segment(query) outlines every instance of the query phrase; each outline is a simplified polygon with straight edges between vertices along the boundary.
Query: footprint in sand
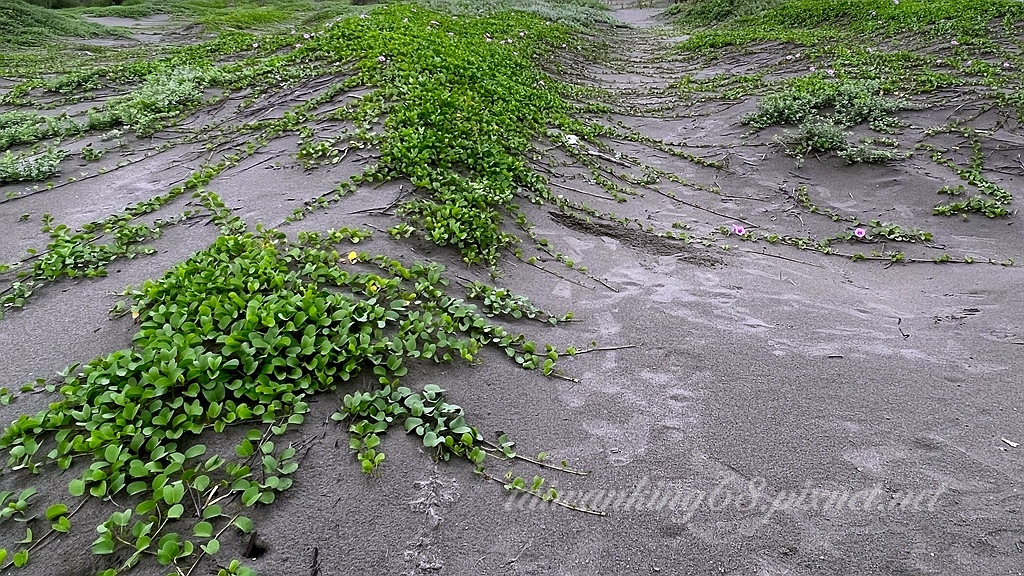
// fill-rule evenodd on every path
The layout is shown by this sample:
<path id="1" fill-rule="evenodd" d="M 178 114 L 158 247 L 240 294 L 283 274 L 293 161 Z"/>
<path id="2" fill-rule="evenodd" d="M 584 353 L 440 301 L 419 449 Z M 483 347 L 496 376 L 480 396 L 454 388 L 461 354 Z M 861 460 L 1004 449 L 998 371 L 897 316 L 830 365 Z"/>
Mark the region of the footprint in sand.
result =
<path id="1" fill-rule="evenodd" d="M 690 445 L 699 417 L 699 404 L 694 391 L 680 386 L 669 387 L 678 383 L 675 375 L 647 370 L 639 373 L 645 385 L 653 385 L 663 391 L 652 401 L 641 400 L 648 394 L 640 394 L 623 386 L 616 386 L 615 390 L 626 397 L 633 415 L 627 422 L 593 419 L 583 422 L 584 429 L 599 440 L 610 462 L 616 466 L 626 465 L 643 456 L 651 445 L 680 447 Z M 657 441 L 652 440 L 652 434 L 659 436 Z M 651 421 L 651 415 L 659 415 L 657 419 Z"/>

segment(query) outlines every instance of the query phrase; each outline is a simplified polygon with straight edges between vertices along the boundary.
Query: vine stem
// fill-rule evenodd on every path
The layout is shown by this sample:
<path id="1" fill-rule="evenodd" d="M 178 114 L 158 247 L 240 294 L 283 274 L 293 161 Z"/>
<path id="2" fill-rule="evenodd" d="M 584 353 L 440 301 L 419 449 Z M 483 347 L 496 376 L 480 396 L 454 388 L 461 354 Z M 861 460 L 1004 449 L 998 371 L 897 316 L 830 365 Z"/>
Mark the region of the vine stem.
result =
<path id="1" fill-rule="evenodd" d="M 809 262 L 776 254 L 771 253 L 764 251 L 760 252 L 753 250 L 745 249 L 741 249 L 742 252 L 765 256 L 772 257 L 796 263 L 804 264 L 809 266 L 821 268 L 820 265 Z"/>
<path id="2" fill-rule="evenodd" d="M 535 262 L 531 262 L 520 257 L 516 257 L 520 260 L 542 271 L 579 286 L 591 290 L 595 289 L 595 287 L 587 285 L 581 282 L 573 280 L 540 265 Z"/>
<path id="3" fill-rule="evenodd" d="M 513 459 L 523 460 L 541 467 L 579 476 L 587 476 L 591 474 L 591 471 L 579 470 L 566 467 L 555 466 L 551 464 L 515 453 L 511 457 L 505 456 L 498 456 L 491 451 L 500 451 L 500 447 L 488 441 L 484 440 L 482 441 L 490 447 L 489 450 L 485 448 L 485 453 L 490 456 L 499 460 L 505 461 Z"/>
<path id="4" fill-rule="evenodd" d="M 601 347 L 595 347 L 584 350 L 577 351 L 573 354 L 569 354 L 569 356 L 576 356 L 582 354 L 600 351 L 611 351 L 625 349 L 636 348 L 639 346 L 635 344 L 628 344 L 626 345 L 613 346 Z"/>
<path id="5" fill-rule="evenodd" d="M 200 553 L 187 572 L 184 573 L 184 576 L 190 576 L 200 562 L 207 554 L 205 550 L 200 545 Z M 212 539 L 219 540 L 225 531 L 232 526 L 239 515 L 236 515 L 227 522 L 217 533 Z"/>
<path id="6" fill-rule="evenodd" d="M 40 538 L 34 541 L 25 551 L 30 553 L 40 547 L 51 536 L 58 531 L 52 528 L 44 535 Z M 86 495 L 75 508 L 65 516 L 70 520 L 84 505 L 89 498 Z M 8 570 L 14 564 L 12 559 L 0 566 L 0 571 Z"/>
<path id="7" fill-rule="evenodd" d="M 515 490 L 522 493 L 528 494 L 545 502 L 547 502 L 569 509 L 579 512 L 596 516 L 603 517 L 607 516 L 607 512 L 580 507 L 571 503 L 563 501 L 555 497 L 547 499 L 535 492 L 527 489 L 513 487 L 505 482 L 486 473 L 480 472 L 481 475 L 486 479 L 500 484 L 508 490 Z"/>

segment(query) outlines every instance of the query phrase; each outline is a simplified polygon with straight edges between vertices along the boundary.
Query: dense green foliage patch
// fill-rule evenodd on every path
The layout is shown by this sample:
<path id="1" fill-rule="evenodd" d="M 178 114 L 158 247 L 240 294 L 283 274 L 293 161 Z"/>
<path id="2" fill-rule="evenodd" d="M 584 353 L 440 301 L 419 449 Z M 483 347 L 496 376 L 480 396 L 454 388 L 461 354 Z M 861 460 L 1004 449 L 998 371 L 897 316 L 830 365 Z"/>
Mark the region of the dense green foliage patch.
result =
<path id="1" fill-rule="evenodd" d="M 87 22 L 73 15 L 33 5 L 21 0 L 5 0 L 0 6 L 0 47 L 29 47 L 42 46 L 56 37 L 66 37 L 89 38 L 101 36 L 124 35 L 123 31 L 113 28 Z"/>
<path id="2" fill-rule="evenodd" d="M 690 47 L 712 48 L 755 41 L 783 40 L 807 45 L 828 38 L 851 37 L 867 35 L 921 33 L 937 36 L 953 36 L 964 42 L 983 42 L 994 24 L 1008 28 L 1024 19 L 1024 6 L 1013 0 L 997 0 L 981 2 L 962 2 L 950 0 L 764 0 L 753 2 L 734 0 L 684 0 L 673 7 L 672 12 L 677 13 L 679 23 L 688 26 L 711 26 L 688 41 Z"/>
<path id="3" fill-rule="evenodd" d="M 42 229 L 51 236 L 46 248 L 0 270 L 17 278 L 0 296 L 4 308 L 20 308 L 41 287 L 64 278 L 102 276 L 113 260 L 145 255 L 164 227 L 202 214 L 222 228 L 218 242 L 155 280 L 129 292 L 129 304 L 117 308 L 140 324 L 132 346 L 68 370 L 60 383 L 40 382 L 23 390 L 58 394 L 46 410 L 21 416 L 0 438 L 10 474 L 46 474 L 55 468 L 75 471 L 68 487 L 77 504 L 55 494 L 10 494 L 13 515 L 45 511 L 49 529 L 0 551 L 0 565 L 22 565 L 53 535 L 82 528 L 72 518 L 87 501 L 104 500 L 108 509 L 91 551 L 117 559 L 103 575 L 120 574 L 149 559 L 185 574 L 216 553 L 227 530 L 251 531 L 245 508 L 270 502 L 291 484 L 300 447 L 273 440 L 303 422 L 310 395 L 332 391 L 361 374 L 372 375 L 373 385 L 346 395 L 336 416 L 351 436 L 349 444 L 364 472 L 377 472 L 384 461 L 380 436 L 395 427 L 414 435 L 439 458 L 462 457 L 487 479 L 486 461 L 519 458 L 506 438 L 488 442 L 436 385 L 413 390 L 401 383 L 413 363 L 473 361 L 485 346 L 501 350 L 518 366 L 558 378 L 558 352 L 498 326 L 492 318 L 534 318 L 551 324 L 561 319 L 509 291 L 476 283 L 468 295 L 484 300 L 486 314 L 448 292 L 445 269 L 432 263 L 402 263 L 385 255 L 337 249 L 339 244 L 356 244 L 369 234 L 355 229 L 302 234 L 293 242 L 277 231 L 251 232 L 209 188 L 217 175 L 283 133 L 301 136 L 300 157 L 309 165 L 338 156 L 333 147 L 343 140 L 316 132 L 324 124 L 355 126 L 343 142 L 375 151 L 366 171 L 338 187 L 405 178 L 415 186 L 415 196 L 398 208 L 408 223 L 394 229 L 396 238 L 417 233 L 440 245 L 455 247 L 467 263 L 495 264 L 502 249 L 511 249 L 530 228 L 516 202 L 543 202 L 551 197 L 544 180 L 527 165 L 523 155 L 552 128 L 585 136 L 594 129 L 576 120 L 554 81 L 537 64 L 555 50 L 579 42 L 566 26 L 522 12 L 498 12 L 482 16 L 445 13 L 396 4 L 318 26 L 262 35 L 236 32 L 146 58 L 135 55 L 49 78 L 24 80 L 3 96 L 8 104 L 28 107 L 37 96 L 67 95 L 68 101 L 86 101 L 116 85 L 123 90 L 77 116 L 14 111 L 0 116 L 4 148 L 52 143 L 97 133 L 147 137 L 172 127 L 182 118 L 235 92 L 251 95 L 241 110 L 282 89 L 308 80 L 335 79 L 320 96 L 291 106 L 282 119 L 240 123 L 210 138 L 211 151 L 230 136 L 252 139 L 247 145 L 208 162 L 169 192 L 77 231 L 44 216 Z M 188 191 L 193 192 L 200 208 L 151 225 L 135 222 Z M 510 475 L 506 487 L 563 505 L 555 491 Z M 368 88 L 360 97 L 315 113 L 316 109 L 358 86 Z M 229 437 L 227 453 L 208 444 L 209 431 Z M 247 29 L 252 9 L 224 10 Z M 103 152 L 86 146 L 81 157 L 96 161 Z M 236 564 L 220 573 L 245 573 Z M 4 403 L 16 397 L 5 389 Z"/>
<path id="4" fill-rule="evenodd" d="M 1024 23 L 1024 3 L 1007 0 L 972 2 L 904 0 L 765 0 L 738 3 L 732 0 L 683 0 L 673 6 L 677 24 L 693 34 L 677 48 L 689 54 L 715 59 L 730 49 L 741 50 L 771 42 L 784 42 L 790 52 L 774 67 L 788 77 L 768 83 L 761 78 L 742 77 L 742 82 L 726 75 L 710 81 L 678 83 L 681 93 L 713 90 L 713 83 L 743 94 L 761 94 L 757 110 L 741 119 L 757 131 L 774 126 L 795 126 L 777 138 L 787 153 L 800 157 L 809 152 L 834 152 L 851 162 L 889 162 L 911 156 L 895 138 L 905 125 L 898 113 L 927 106 L 923 99 L 945 89 L 982 94 L 1008 115 L 1024 118 L 1024 103 L 1019 96 L 1024 85 L 1023 62 L 1019 54 L 1021 28 Z M 936 206 L 934 214 L 948 215 L 978 212 L 990 217 L 1008 217 L 1012 195 L 984 177 L 985 166 L 976 134 L 955 124 L 927 129 L 926 136 L 962 131 L 976 149 L 967 167 L 958 166 L 933 143 L 918 143 L 917 148 L 930 151 L 930 158 L 976 188 L 981 194 Z M 846 129 L 864 125 L 881 135 L 862 138 L 860 143 L 852 142 Z"/>

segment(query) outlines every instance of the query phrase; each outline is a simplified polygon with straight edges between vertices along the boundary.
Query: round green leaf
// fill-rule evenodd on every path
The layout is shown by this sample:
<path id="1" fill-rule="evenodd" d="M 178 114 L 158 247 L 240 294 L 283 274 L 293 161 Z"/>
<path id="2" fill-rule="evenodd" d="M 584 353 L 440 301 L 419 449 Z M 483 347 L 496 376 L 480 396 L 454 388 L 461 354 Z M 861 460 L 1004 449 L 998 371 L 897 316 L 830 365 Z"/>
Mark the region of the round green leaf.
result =
<path id="1" fill-rule="evenodd" d="M 210 555 L 214 555 L 218 552 L 220 547 L 218 539 L 210 539 L 207 544 L 200 546 L 206 553 Z"/>
<path id="2" fill-rule="evenodd" d="M 193 530 L 193 534 L 197 537 L 204 538 L 210 538 L 213 534 L 213 526 L 210 522 L 204 521 L 200 521 L 194 526 Z"/>

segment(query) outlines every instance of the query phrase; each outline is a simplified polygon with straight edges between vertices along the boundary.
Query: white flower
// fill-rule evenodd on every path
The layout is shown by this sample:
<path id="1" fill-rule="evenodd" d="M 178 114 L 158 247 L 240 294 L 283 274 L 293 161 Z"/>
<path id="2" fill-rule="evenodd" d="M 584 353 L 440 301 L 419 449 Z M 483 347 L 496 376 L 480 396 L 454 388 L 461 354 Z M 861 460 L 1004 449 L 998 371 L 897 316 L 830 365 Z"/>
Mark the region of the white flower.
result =
<path id="1" fill-rule="evenodd" d="M 382 55 L 378 57 L 378 61 L 382 63 L 384 63 L 388 60 L 387 59 L 384 55 Z"/>
<path id="2" fill-rule="evenodd" d="M 310 38 L 310 34 L 306 33 L 307 34 L 303 34 L 303 38 L 308 40 Z"/>
<path id="3" fill-rule="evenodd" d="M 252 45 L 252 49 L 253 47 L 254 49 L 259 47 L 258 43 L 254 42 Z"/>
<path id="4" fill-rule="evenodd" d="M 810 72 L 815 72 L 816 70 L 817 69 L 813 66 L 810 66 L 809 69 Z"/>
<path id="5" fill-rule="evenodd" d="M 835 76 L 835 72 L 832 68 L 826 70 L 826 72 L 831 78 L 831 76 Z"/>
<path id="6" fill-rule="evenodd" d="M 951 41 L 951 46 L 959 46 L 960 43 L 955 39 Z"/>
<path id="7" fill-rule="evenodd" d="M 368 16 L 367 14 L 360 14 L 359 18 L 361 19 L 365 19 L 369 17 Z"/>

